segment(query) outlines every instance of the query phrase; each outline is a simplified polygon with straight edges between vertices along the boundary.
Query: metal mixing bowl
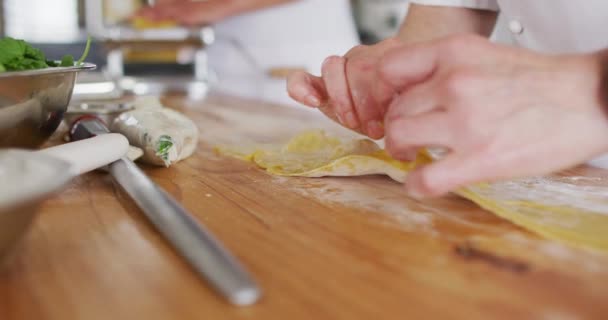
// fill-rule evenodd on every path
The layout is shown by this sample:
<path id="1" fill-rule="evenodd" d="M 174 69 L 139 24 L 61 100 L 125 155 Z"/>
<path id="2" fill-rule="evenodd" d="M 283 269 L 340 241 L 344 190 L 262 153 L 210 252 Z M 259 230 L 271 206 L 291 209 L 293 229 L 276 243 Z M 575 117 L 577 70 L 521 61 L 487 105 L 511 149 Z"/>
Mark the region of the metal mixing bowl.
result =
<path id="1" fill-rule="evenodd" d="M 44 69 L 0 73 L 0 147 L 36 148 L 46 141 L 55 131 L 61 122 L 70 101 L 78 72 L 95 69 L 95 64 L 86 63 L 81 66 L 48 68 Z"/>

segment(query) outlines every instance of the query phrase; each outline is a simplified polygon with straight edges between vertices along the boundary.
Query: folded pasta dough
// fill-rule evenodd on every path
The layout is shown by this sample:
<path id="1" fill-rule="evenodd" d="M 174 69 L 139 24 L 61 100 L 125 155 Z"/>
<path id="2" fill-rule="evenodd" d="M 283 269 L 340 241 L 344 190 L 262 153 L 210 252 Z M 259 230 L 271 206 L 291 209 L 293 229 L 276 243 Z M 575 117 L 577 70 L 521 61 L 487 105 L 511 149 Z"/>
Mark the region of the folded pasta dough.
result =
<path id="1" fill-rule="evenodd" d="M 542 236 L 577 246 L 608 251 L 608 182 L 602 185 L 597 179 L 585 177 L 536 177 L 496 183 L 473 185 L 454 192 L 501 217 Z M 432 162 L 432 157 L 426 152 L 419 154 L 414 162 L 403 162 L 392 159 L 376 144 L 369 139 L 345 140 L 330 136 L 322 131 L 311 131 L 300 134 L 283 146 L 269 145 L 251 146 L 246 148 L 225 146 L 216 148 L 217 152 L 252 162 L 272 174 L 278 175 L 312 177 L 335 176 L 356 176 L 372 174 L 384 174 L 399 182 L 403 182 L 408 172 L 417 166 Z"/>
<path id="2" fill-rule="evenodd" d="M 273 174 L 287 176 L 321 177 L 326 176 L 355 176 L 375 174 L 385 174 L 398 181 L 403 181 L 407 172 L 412 169 L 415 163 L 401 162 L 393 159 L 373 141 L 365 139 L 357 140 L 344 140 L 329 136 L 324 131 L 311 131 L 300 134 L 283 146 L 264 145 L 246 149 L 239 147 L 221 147 L 215 148 L 219 153 L 251 161 Z M 426 157 L 422 154 L 418 161 L 424 161 Z M 426 156 L 427 161 L 431 160 Z"/>
<path id="3" fill-rule="evenodd" d="M 125 135 L 131 144 L 143 150 L 144 154 L 140 160 L 153 165 L 169 166 L 173 163 L 191 156 L 196 148 L 199 134 L 196 126 L 190 119 L 178 112 L 168 108 L 163 107 L 157 97 L 144 97 L 136 100 L 134 111 L 126 112 L 115 119 L 111 126 L 111 131 Z"/>

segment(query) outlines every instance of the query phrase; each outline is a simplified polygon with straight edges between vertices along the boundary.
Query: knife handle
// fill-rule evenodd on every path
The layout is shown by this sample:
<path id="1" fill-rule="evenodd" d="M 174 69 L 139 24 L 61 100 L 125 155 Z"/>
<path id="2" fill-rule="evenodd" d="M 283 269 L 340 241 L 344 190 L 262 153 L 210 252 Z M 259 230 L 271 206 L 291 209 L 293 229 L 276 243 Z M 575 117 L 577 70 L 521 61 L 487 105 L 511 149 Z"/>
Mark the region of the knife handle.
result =
<path id="1" fill-rule="evenodd" d="M 69 133 L 71 141 L 83 140 L 100 135 L 110 133 L 109 129 L 101 119 L 93 115 L 86 115 L 79 118 L 72 123 Z"/>

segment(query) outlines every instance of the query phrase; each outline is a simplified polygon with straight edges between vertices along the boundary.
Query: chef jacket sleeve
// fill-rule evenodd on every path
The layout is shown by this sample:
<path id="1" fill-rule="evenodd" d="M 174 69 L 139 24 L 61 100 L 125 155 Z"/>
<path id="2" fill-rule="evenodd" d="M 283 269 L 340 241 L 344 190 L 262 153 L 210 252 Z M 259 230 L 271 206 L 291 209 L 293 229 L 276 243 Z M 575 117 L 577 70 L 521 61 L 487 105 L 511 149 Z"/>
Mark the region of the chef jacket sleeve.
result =
<path id="1" fill-rule="evenodd" d="M 461 7 L 475 9 L 489 10 L 494 11 L 499 11 L 499 6 L 496 0 L 411 0 L 410 3 L 418 4 L 422 5 L 439 6 L 444 6 Z"/>

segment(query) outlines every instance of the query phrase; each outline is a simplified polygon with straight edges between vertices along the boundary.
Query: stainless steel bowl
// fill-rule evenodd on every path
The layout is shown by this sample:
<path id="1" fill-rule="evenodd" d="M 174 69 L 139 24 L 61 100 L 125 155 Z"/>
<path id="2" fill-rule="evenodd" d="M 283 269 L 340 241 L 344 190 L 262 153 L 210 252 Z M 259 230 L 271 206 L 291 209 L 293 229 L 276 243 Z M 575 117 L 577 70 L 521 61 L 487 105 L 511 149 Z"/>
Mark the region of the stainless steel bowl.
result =
<path id="1" fill-rule="evenodd" d="M 0 147 L 36 148 L 47 140 L 55 131 L 61 122 L 70 101 L 78 72 L 95 69 L 95 64 L 86 63 L 77 67 L 62 67 L 23 71 L 0 73 Z"/>
<path id="2" fill-rule="evenodd" d="M 43 153 L 18 150 L 2 150 L 0 154 L 0 179 L 3 183 L 0 187 L 0 263 L 8 255 L 20 238 L 24 235 L 35 216 L 36 210 L 41 202 L 68 183 L 76 174 L 74 167 L 68 162 Z"/>

